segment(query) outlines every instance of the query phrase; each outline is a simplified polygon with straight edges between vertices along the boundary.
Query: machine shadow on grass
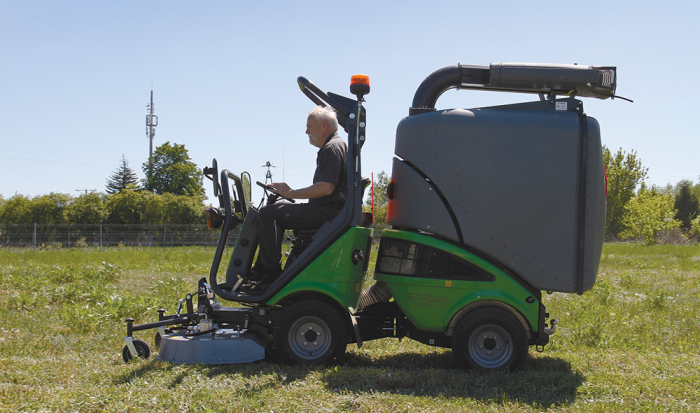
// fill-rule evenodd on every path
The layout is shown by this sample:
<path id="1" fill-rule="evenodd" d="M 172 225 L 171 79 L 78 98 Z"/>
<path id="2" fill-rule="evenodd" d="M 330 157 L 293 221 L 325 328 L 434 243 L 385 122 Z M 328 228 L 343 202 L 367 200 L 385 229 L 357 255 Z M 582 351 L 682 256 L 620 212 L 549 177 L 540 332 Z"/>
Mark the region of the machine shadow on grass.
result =
<path id="1" fill-rule="evenodd" d="M 136 366 L 137 363 L 141 365 L 114 377 L 112 381 L 114 385 L 118 385 L 131 383 L 156 371 L 171 371 L 177 367 L 177 365 L 169 363 L 165 363 L 153 358 L 146 360 L 132 360 L 128 366 Z M 180 377 L 178 384 L 183 380 Z"/>
<path id="2" fill-rule="evenodd" d="M 168 388 L 175 389 L 183 382 L 186 377 L 194 375 L 204 376 L 212 380 L 218 376 L 239 375 L 245 379 L 253 381 L 264 376 L 278 376 L 277 380 L 272 380 L 266 385 L 254 385 L 255 389 L 259 390 L 276 385 L 296 382 L 304 379 L 314 371 L 325 370 L 329 366 L 318 366 L 314 367 L 304 366 L 294 366 L 264 360 L 258 362 L 238 364 L 215 365 L 197 364 L 175 364 L 153 359 L 146 361 L 136 361 L 142 365 L 134 369 L 119 375 L 113 379 L 113 385 L 127 384 L 156 372 L 170 372 L 173 376 Z"/>
<path id="3" fill-rule="evenodd" d="M 585 381 L 585 377 L 572 369 L 570 363 L 561 359 L 549 357 L 528 357 L 517 372 L 482 373 L 457 369 L 450 352 L 426 354 L 405 353 L 383 357 L 373 360 L 360 354 L 347 354 L 341 366 L 328 370 L 322 379 L 330 391 L 360 393 L 369 392 L 384 392 L 407 395 L 453 398 L 466 398 L 501 403 L 507 400 L 543 407 L 572 403 L 575 399 L 578 389 Z"/>
<path id="4" fill-rule="evenodd" d="M 227 375 L 239 375 L 253 382 L 258 378 L 276 376 L 271 380 L 262 380 L 263 384 L 256 384 L 247 390 L 262 391 L 267 388 L 305 380 L 307 376 L 315 372 L 321 372 L 321 381 L 328 391 L 339 393 L 356 393 L 382 392 L 402 395 L 453 398 L 466 398 L 496 403 L 513 401 L 545 408 L 574 402 L 578 389 L 586 380 L 585 376 L 571 368 L 570 363 L 561 359 L 547 356 L 528 357 L 517 372 L 482 373 L 462 370 L 455 367 L 452 355 L 449 351 L 431 354 L 403 353 L 375 358 L 359 353 L 348 353 L 335 365 L 313 366 L 294 366 L 267 361 L 244 364 L 218 365 L 180 365 L 151 360 L 114 379 L 115 384 L 128 383 L 156 371 L 168 371 L 174 373 L 168 388 L 177 388 L 187 376 L 198 373 L 211 379 Z"/>

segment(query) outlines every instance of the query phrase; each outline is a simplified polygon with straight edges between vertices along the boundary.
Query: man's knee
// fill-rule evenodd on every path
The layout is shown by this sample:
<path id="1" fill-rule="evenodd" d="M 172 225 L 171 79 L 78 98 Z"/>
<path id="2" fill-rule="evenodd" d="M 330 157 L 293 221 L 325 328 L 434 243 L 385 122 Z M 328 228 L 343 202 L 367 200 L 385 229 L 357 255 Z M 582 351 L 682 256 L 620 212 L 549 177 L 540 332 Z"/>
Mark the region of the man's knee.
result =
<path id="1" fill-rule="evenodd" d="M 271 208 L 270 210 L 271 205 L 266 205 L 259 209 L 259 219 L 263 219 L 270 218 L 272 217 L 272 213 Z"/>
<path id="2" fill-rule="evenodd" d="M 260 219 L 267 220 L 279 220 L 283 210 L 285 204 L 279 203 L 273 204 L 264 206 L 260 209 L 259 214 Z"/>

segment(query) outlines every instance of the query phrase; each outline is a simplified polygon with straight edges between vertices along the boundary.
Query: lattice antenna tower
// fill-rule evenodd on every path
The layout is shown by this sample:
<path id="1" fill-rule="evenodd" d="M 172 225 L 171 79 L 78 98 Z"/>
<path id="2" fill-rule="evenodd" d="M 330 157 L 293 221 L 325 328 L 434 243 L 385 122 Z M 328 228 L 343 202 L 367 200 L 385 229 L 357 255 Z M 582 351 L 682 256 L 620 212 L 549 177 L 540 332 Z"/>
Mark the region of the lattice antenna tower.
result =
<path id="1" fill-rule="evenodd" d="M 153 141 L 155 134 L 155 128 L 158 124 L 158 116 L 154 114 L 153 90 L 151 90 L 150 101 L 150 105 L 147 105 L 147 111 L 148 113 L 146 117 L 146 134 L 149 140 L 149 164 L 152 156 L 153 150 Z"/>

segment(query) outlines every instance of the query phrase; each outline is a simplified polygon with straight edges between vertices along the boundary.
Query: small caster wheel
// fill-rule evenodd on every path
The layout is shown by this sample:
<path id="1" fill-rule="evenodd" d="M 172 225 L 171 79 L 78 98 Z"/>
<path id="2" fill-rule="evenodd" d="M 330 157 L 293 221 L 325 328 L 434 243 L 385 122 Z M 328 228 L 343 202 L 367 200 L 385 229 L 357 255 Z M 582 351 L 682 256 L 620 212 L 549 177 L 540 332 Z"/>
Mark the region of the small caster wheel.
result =
<path id="1" fill-rule="evenodd" d="M 134 340 L 132 343 L 136 349 L 139 357 L 147 360 L 150 356 L 150 349 L 147 343 L 141 340 Z M 123 359 L 125 363 L 128 363 L 133 357 L 127 345 L 125 345 L 122 352 Z"/>
<path id="2" fill-rule="evenodd" d="M 157 332 L 154 338 L 154 344 L 157 350 L 158 349 L 159 349 L 161 344 L 162 338 L 160 332 Z M 171 334 L 172 334 L 173 331 L 170 329 L 166 329 L 164 330 L 166 334 L 166 335 Z"/>

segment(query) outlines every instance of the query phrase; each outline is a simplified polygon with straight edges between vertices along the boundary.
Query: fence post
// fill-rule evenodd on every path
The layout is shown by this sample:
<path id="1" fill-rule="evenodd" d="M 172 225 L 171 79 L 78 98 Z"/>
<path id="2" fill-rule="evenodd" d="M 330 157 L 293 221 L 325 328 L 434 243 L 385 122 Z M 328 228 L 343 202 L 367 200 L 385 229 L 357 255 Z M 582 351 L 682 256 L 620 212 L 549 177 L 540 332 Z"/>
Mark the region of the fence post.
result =
<path id="1" fill-rule="evenodd" d="M 163 227 L 163 244 L 164 250 L 166 247 L 167 240 L 166 237 L 166 225 L 164 222 Z"/>
<path id="2" fill-rule="evenodd" d="M 102 223 L 100 223 L 100 229 L 99 240 L 100 252 L 102 252 L 102 242 L 103 244 L 102 235 Z"/>
<path id="3" fill-rule="evenodd" d="M 34 222 L 33 240 L 33 251 L 36 252 L 37 244 L 37 224 L 35 223 Z"/>

